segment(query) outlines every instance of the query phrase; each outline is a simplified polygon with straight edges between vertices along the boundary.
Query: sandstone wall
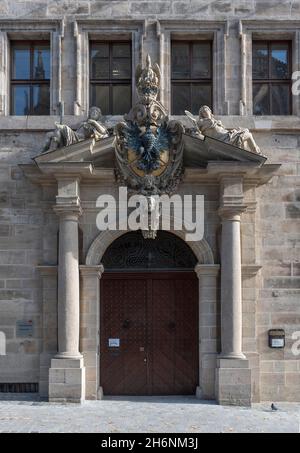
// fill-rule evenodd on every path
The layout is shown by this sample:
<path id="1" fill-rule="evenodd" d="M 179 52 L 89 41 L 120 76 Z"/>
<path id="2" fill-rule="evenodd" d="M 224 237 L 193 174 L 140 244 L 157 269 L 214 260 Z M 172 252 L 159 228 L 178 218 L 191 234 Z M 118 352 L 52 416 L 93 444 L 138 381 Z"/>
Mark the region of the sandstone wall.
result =
<path id="1" fill-rule="evenodd" d="M 0 0 L 0 35 L 5 34 L 6 21 L 12 18 L 33 23 L 35 29 L 39 19 L 64 19 L 64 30 L 62 35 L 61 96 L 65 104 L 66 122 L 72 126 L 81 119 L 74 115 L 77 88 L 75 20 L 90 19 L 108 20 L 123 23 L 129 20 L 147 20 L 144 25 L 142 54 L 149 52 L 154 60 L 168 63 L 168 58 L 160 55 L 160 36 L 157 20 L 201 21 L 221 21 L 225 22 L 226 76 L 226 103 L 220 108 L 221 118 L 228 127 L 249 127 L 271 163 L 282 163 L 281 169 L 270 183 L 257 189 L 256 194 L 258 203 L 256 211 L 245 215 L 243 227 L 243 264 L 264 266 L 257 277 L 247 275 L 244 281 L 243 299 L 244 309 L 244 348 L 253 366 L 255 400 L 300 400 L 300 359 L 291 352 L 293 332 L 300 331 L 300 125 L 298 116 L 282 117 L 254 118 L 248 115 L 240 116 L 242 87 L 241 74 L 242 57 L 239 20 L 260 20 L 263 25 L 271 20 L 282 21 L 284 31 L 289 23 L 300 34 L 300 1 L 282 0 L 240 0 L 134 1 L 62 0 L 16 1 Z M 7 356 L 0 356 L 0 382 L 39 382 L 42 324 L 41 312 L 42 296 L 41 280 L 36 266 L 40 264 L 54 265 L 57 261 L 57 219 L 51 208 L 56 192 L 53 186 L 40 187 L 29 182 L 17 165 L 32 162 L 31 158 L 40 152 L 45 132 L 52 129 L 57 116 L 24 118 L 1 115 L 0 123 L 0 328 L 7 336 Z M 207 238 L 218 260 L 216 209 L 216 198 L 213 188 L 208 197 L 211 223 L 207 223 Z M 87 209 L 80 222 L 84 235 L 84 253 L 97 234 L 94 209 Z M 277 351 L 269 349 L 267 334 L 268 328 L 285 328 L 287 336 L 286 349 Z M 16 336 L 16 320 L 32 320 L 34 324 L 34 338 L 20 338 Z M 84 202 L 95 202 L 95 191 L 84 187 L 82 194 Z M 3 84 L 5 67 L 0 66 L 0 89 L 3 94 L 1 105 L 6 102 Z M 113 125 L 118 118 L 106 118 L 108 125 Z M 55 329 L 55 320 L 49 316 L 49 325 Z M 203 193 L 204 189 L 200 187 L 196 191 Z M 50 286 L 51 298 L 55 292 Z M 221 57 L 221 53 L 216 55 L 216 61 Z"/>

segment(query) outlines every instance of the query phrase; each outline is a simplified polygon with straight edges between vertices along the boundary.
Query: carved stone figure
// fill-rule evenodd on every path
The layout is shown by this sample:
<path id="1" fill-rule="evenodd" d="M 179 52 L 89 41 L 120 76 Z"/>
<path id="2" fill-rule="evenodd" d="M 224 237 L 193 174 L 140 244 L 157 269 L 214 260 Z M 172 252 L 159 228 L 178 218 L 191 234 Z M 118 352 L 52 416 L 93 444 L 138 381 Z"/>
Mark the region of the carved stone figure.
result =
<path id="1" fill-rule="evenodd" d="M 55 123 L 56 127 L 54 131 L 49 132 L 46 136 L 45 145 L 44 143 L 43 152 L 63 147 L 68 146 L 86 139 L 94 138 L 97 141 L 101 139 L 105 138 L 109 136 L 108 132 L 106 128 L 100 121 L 102 116 L 101 111 L 98 107 L 90 107 L 89 114 L 87 120 L 81 123 L 77 130 L 74 130 L 68 126 L 63 124 Z"/>
<path id="2" fill-rule="evenodd" d="M 144 214 L 145 218 L 142 219 L 142 224 L 147 225 L 147 229 L 142 230 L 143 237 L 146 239 L 155 239 L 157 235 L 157 232 L 159 228 L 161 214 L 159 200 L 157 196 L 147 196 L 147 200 L 148 212 Z"/>
<path id="3" fill-rule="evenodd" d="M 233 145 L 246 150 L 260 154 L 261 152 L 255 141 L 251 132 L 247 129 L 238 128 L 238 129 L 229 130 L 225 128 L 221 121 L 216 120 L 211 110 L 208 106 L 202 106 L 199 111 L 199 117 L 196 121 L 191 113 L 187 111 L 185 112 L 188 117 L 193 123 L 196 128 L 196 133 L 197 133 L 203 136 L 208 136 Z"/>

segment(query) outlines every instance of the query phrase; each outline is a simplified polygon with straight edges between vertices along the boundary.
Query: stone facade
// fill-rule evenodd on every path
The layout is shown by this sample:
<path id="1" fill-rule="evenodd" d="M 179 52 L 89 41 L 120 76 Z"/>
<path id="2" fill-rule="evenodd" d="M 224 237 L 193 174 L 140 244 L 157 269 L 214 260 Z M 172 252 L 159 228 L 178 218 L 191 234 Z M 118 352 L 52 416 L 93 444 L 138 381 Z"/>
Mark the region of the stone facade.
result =
<path id="1" fill-rule="evenodd" d="M 300 331 L 300 146 L 299 97 L 293 98 L 293 115 L 286 117 L 252 117 L 251 37 L 291 39 L 293 43 L 293 70 L 300 70 L 300 1 L 285 0 L 215 1 L 203 0 L 169 1 L 60 1 L 48 0 L 13 2 L 0 0 L 0 169 L 1 186 L 0 197 L 0 330 L 5 333 L 7 356 L 0 356 L 0 383 L 39 383 L 41 397 L 48 397 L 50 364 L 57 351 L 57 295 L 58 231 L 64 220 L 66 230 L 78 221 L 83 240 L 80 264 L 80 286 L 74 291 L 80 300 L 80 349 L 84 358 L 72 358 L 73 364 L 52 363 L 49 386 L 59 386 L 62 381 L 69 383 L 74 400 L 83 400 L 84 392 L 76 386 L 78 375 L 85 373 L 85 395 L 91 399 L 100 398 L 99 379 L 98 333 L 99 287 L 101 256 L 114 237 L 112 233 L 99 233 L 96 226 L 96 198 L 102 193 L 116 194 L 117 189 L 112 169 L 101 169 L 95 179 L 82 176 L 78 188 L 74 182 L 68 187 L 73 196 L 80 197 L 82 213 L 76 221 L 74 210 L 68 218 L 53 210 L 58 195 L 66 190 L 67 182 L 49 175 L 30 174 L 23 169 L 42 149 L 44 137 L 58 119 L 58 102 L 64 100 L 67 125 L 76 125 L 86 117 L 88 110 L 88 43 L 90 38 L 116 37 L 121 34 L 132 40 L 134 66 L 149 53 L 153 61 L 158 61 L 162 70 L 161 102 L 170 107 L 170 41 L 172 36 L 192 38 L 199 35 L 213 40 L 214 58 L 214 112 L 228 128 L 245 127 L 250 129 L 261 149 L 268 158 L 268 164 L 280 164 L 274 176 L 264 184 L 250 177 L 243 182 L 243 195 L 247 210 L 241 214 L 242 340 L 241 350 L 248 360 L 240 365 L 236 384 L 240 386 L 240 402 L 248 404 L 250 386 L 253 400 L 300 401 L 300 358 L 292 352 L 293 334 Z M 232 364 L 217 356 L 220 351 L 220 305 L 218 271 L 220 260 L 220 182 L 213 178 L 204 179 L 197 171 L 187 169 L 180 193 L 204 194 L 206 214 L 205 237 L 207 248 L 202 244 L 199 250 L 199 265 L 206 266 L 198 271 L 200 292 L 203 302 L 200 320 L 203 335 L 200 351 L 201 387 L 198 396 L 231 403 L 226 391 L 232 382 L 237 362 Z M 10 117 L 9 112 L 9 39 L 50 37 L 52 45 L 51 117 Z M 283 328 L 286 333 L 286 347 L 282 350 L 269 349 L 268 330 L 272 328 Z M 16 326 L 18 320 L 33 320 L 33 337 L 19 337 Z M 113 126 L 121 117 L 106 117 L 106 126 Z M 221 381 L 224 396 L 215 391 L 215 381 L 219 390 Z"/>

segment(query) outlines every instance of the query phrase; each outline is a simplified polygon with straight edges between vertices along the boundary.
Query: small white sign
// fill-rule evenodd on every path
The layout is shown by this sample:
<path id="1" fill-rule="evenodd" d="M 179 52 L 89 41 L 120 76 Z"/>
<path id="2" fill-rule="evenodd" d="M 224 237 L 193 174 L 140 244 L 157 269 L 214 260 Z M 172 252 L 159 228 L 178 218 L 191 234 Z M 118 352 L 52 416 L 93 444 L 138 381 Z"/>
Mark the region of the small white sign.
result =
<path id="1" fill-rule="evenodd" d="M 109 338 L 109 347 L 115 348 L 120 347 L 120 339 L 118 338 Z"/>
<path id="2" fill-rule="evenodd" d="M 279 339 L 273 338 L 271 341 L 273 349 L 274 348 L 283 348 L 284 346 L 284 339 L 282 338 L 283 339 L 277 338 Z"/>

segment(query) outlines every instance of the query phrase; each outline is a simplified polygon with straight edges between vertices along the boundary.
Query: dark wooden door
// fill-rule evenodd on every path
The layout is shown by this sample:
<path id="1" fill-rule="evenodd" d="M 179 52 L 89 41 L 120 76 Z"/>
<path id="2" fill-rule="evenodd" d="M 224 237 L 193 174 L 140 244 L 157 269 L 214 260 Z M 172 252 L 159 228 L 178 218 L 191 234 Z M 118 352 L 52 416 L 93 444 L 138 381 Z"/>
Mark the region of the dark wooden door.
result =
<path id="1" fill-rule="evenodd" d="M 167 273 L 104 273 L 101 283 L 101 362 L 100 376 L 101 384 L 105 395 L 159 395 L 194 394 L 198 383 L 198 280 L 193 272 Z"/>

